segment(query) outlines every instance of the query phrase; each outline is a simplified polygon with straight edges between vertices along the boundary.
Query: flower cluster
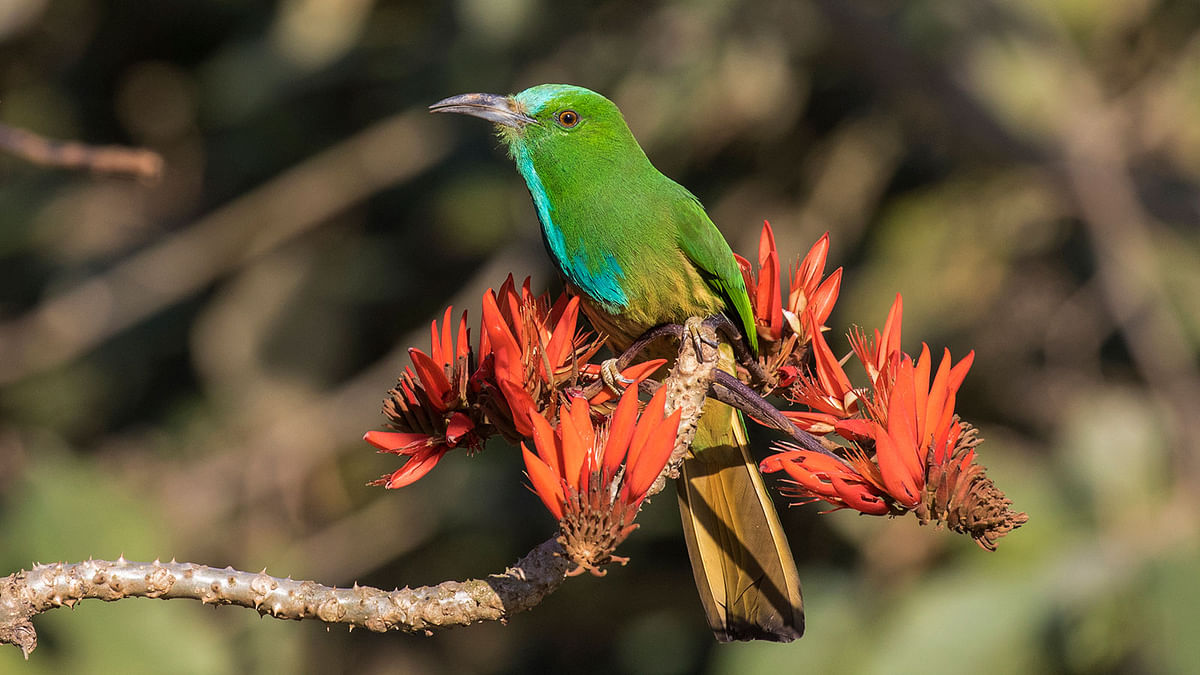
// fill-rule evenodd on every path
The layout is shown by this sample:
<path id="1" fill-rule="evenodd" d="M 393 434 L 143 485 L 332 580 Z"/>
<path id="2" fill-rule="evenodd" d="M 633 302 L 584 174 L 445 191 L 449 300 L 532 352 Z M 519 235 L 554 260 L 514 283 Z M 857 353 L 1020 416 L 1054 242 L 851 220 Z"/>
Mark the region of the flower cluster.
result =
<path id="1" fill-rule="evenodd" d="M 484 293 L 478 347 L 472 347 L 465 311 L 455 328 L 450 307 L 431 327 L 430 353 L 411 348 L 412 366 L 406 369 L 383 407 L 393 431 L 369 431 L 364 438 L 382 451 L 407 457 L 403 467 L 374 483 L 396 489 L 422 478 L 451 449 L 477 450 L 495 433 L 522 447 L 531 486 L 560 524 L 560 542 L 579 570 L 593 570 L 615 558 L 613 551 L 632 529 L 635 514 L 674 446 L 680 414 L 665 415 L 663 386 L 639 416 L 638 386 L 627 386 L 623 396 L 599 384 L 601 368 L 591 362 L 605 339 L 578 326 L 580 299 L 532 294 L 528 278 L 519 289 L 510 276 L 498 290 Z M 947 349 L 936 369 L 927 345 L 915 359 L 901 350 L 902 298 L 897 296 L 881 332 L 850 331 L 850 349 L 864 370 L 865 385 L 856 387 L 826 339 L 827 323 L 839 293 L 843 269 L 824 274 L 830 245 L 827 233 L 787 272 L 787 292 L 770 223 L 763 223 L 756 266 L 738 256 L 754 314 L 760 354 L 742 362 L 743 387 L 753 405 L 768 406 L 750 388 L 765 394 L 780 392 L 792 405 L 776 423 L 777 429 L 792 425 L 821 440 L 804 448 L 786 444 L 759 466 L 766 473 L 783 472 L 789 480 L 783 492 L 803 503 L 819 501 L 873 515 L 915 514 L 922 523 L 940 522 L 993 550 L 998 538 L 1027 521 L 974 463 L 978 434 L 955 414 L 956 395 L 973 361 L 973 351 L 955 364 Z M 666 363 L 657 358 L 624 368 L 620 380 L 638 382 Z"/>
<path id="2" fill-rule="evenodd" d="M 773 232 L 769 222 L 764 221 L 759 243 L 757 275 L 748 260 L 735 253 L 750 297 L 760 346 L 760 367 L 775 380 L 767 383 L 768 387 L 789 386 L 800 373 L 807 347 L 813 336 L 821 332 L 834 306 L 840 290 L 842 271 L 840 267 L 826 277 L 824 273 L 829 249 L 829 234 L 823 235 L 800 261 L 788 270 L 789 287 L 785 303 L 782 292 L 781 269 Z"/>
<path id="3" fill-rule="evenodd" d="M 451 333 L 452 307 L 447 307 L 440 332 L 436 320 L 431 325 L 431 356 L 413 347 L 409 351 L 413 366 L 405 370 L 384 404 L 384 412 L 395 431 L 368 431 L 363 438 L 381 451 L 408 457 L 408 461 L 398 470 L 374 483 L 395 489 L 410 484 L 427 474 L 449 449 L 460 447 L 477 450 L 489 434 L 477 411 L 482 407 L 471 403 L 478 398 L 487 377 L 482 371 L 473 367 L 474 359 L 466 326 L 467 312 L 461 316 L 456 337 Z"/>
<path id="4" fill-rule="evenodd" d="M 510 275 L 498 291 L 488 290 L 482 297 L 483 319 L 478 351 L 472 347 L 464 311 L 456 330 L 452 330 L 452 308 L 447 308 L 440 329 L 436 320 L 431 325 L 431 353 L 409 349 L 412 366 L 406 369 L 384 403 L 384 412 L 393 431 L 368 431 L 363 438 L 381 451 L 409 458 L 401 468 L 373 483 L 391 488 L 404 487 L 426 475 L 450 449 L 479 450 L 489 436 L 498 433 L 515 443 L 533 434 L 532 416 L 543 413 L 555 419 L 561 392 L 582 387 L 598 378 L 598 369 L 585 366 L 603 344 L 602 337 L 578 328 L 579 299 L 561 295 L 552 303 L 548 295 L 534 296 L 527 280 L 518 291 Z M 661 359 L 633 365 L 621 373 L 628 379 L 639 380 L 665 363 Z M 599 404 L 611 396 L 603 390 L 593 398 Z"/>
<path id="5" fill-rule="evenodd" d="M 822 453 L 783 443 L 783 451 L 761 462 L 763 473 L 784 471 L 792 483 L 783 492 L 804 502 L 821 501 L 873 515 L 914 513 L 922 523 L 938 522 L 971 536 L 983 547 L 994 551 L 997 539 L 1024 523 L 1028 516 L 1008 509 L 1012 503 L 999 492 L 974 461 L 979 439 L 975 431 L 955 414 L 956 395 L 973 361 L 974 351 L 955 364 L 946 349 L 935 372 L 927 344 L 915 360 L 900 349 L 902 298 L 897 295 L 884 328 L 868 340 L 860 330 L 850 334 L 854 354 L 864 368 L 870 386 L 856 389 L 819 331 L 812 335 L 813 366 L 796 379 L 788 394 L 791 401 L 807 405 L 810 411 L 784 411 L 785 415 L 814 435 L 837 434 L 851 444 L 839 447 L 841 453 Z"/>
<path id="6" fill-rule="evenodd" d="M 640 415 L 636 387 L 628 387 L 606 426 L 598 428 L 593 425 L 590 404 L 582 397 L 572 398 L 555 428 L 540 414 L 531 415 L 535 453 L 522 443 L 525 465 L 533 489 L 560 525 L 559 540 L 569 558 L 576 564 L 575 573 L 587 570 L 600 575 L 599 566 L 620 559 L 612 555 L 616 547 L 636 526 L 633 521 L 651 486 L 663 470 L 675 446 L 681 411 L 665 414 L 665 387 L 660 387 Z"/>

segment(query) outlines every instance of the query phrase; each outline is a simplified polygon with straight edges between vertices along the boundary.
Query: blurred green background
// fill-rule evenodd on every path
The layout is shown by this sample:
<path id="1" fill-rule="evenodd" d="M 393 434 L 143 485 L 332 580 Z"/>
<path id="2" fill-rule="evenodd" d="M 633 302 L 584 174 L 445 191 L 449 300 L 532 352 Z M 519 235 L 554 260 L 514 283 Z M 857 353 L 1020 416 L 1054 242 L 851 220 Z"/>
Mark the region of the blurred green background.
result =
<path id="1" fill-rule="evenodd" d="M 525 187 L 483 122 L 427 115 L 427 104 L 463 91 L 512 92 L 543 81 L 583 84 L 613 97 L 656 165 L 700 196 L 737 251 L 752 253 L 763 218 L 772 221 L 786 259 L 832 230 L 832 263 L 848 268 L 833 326 L 879 326 L 896 291 L 905 294 L 905 345 L 978 352 L 958 408 L 987 438 L 980 459 L 1031 521 L 988 555 L 964 537 L 915 525 L 799 506 L 783 512 L 805 583 L 809 631 L 795 644 L 714 645 L 695 596 L 672 498 L 657 498 L 622 551 L 633 561 L 602 579 L 573 578 L 538 608 L 509 622 L 416 637 L 266 620 L 247 610 L 148 600 L 84 604 L 37 618 L 41 644 L 27 664 L 14 647 L 0 649 L 0 673 L 458 672 L 819 673 L 1200 673 L 1200 378 L 1200 5 L 1193 0 L 909 2 L 814 0 L 677 3 L 475 0 L 429 5 L 397 0 L 108 0 L 3 0 L 0 4 L 0 122 L 52 137 L 153 147 L 168 168 L 159 184 L 37 167 L 0 156 L 0 576 L 39 561 L 169 557 L 341 584 L 418 585 L 497 572 L 553 532 L 553 522 L 523 485 L 518 454 L 498 444 L 473 459 L 455 453 L 416 486 L 391 492 L 363 485 L 398 465 L 358 439 L 382 421 L 378 405 L 414 346 L 426 347 L 428 321 L 450 302 L 478 317 L 479 293 L 511 272 L 554 288 Z"/>

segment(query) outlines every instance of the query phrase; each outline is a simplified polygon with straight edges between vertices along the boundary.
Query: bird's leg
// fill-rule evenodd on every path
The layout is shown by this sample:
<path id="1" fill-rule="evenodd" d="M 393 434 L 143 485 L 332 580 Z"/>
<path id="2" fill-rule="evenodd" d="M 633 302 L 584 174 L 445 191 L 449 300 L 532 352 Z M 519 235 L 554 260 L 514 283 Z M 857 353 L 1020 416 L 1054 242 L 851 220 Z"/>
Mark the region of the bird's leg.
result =
<path id="1" fill-rule="evenodd" d="M 625 386 L 633 383 L 634 381 L 622 375 L 620 367 L 618 365 L 619 358 L 611 358 L 602 362 L 600 366 L 600 376 L 602 383 L 610 389 L 614 394 L 620 394 Z"/>
<path id="2" fill-rule="evenodd" d="M 726 339 L 732 347 L 738 363 L 747 369 L 754 380 L 767 384 L 773 383 L 772 379 L 751 351 L 743 334 L 727 315 L 720 313 L 707 318 L 704 323 Z"/>
<path id="3" fill-rule="evenodd" d="M 839 457 L 828 450 L 817 438 L 796 426 L 777 409 L 756 392 L 732 375 L 723 371 L 715 370 L 710 388 L 710 396 L 744 412 L 765 425 L 788 434 L 794 441 L 804 449 L 823 454 L 844 461 Z"/>
<path id="4" fill-rule="evenodd" d="M 653 396 L 662 385 L 662 382 L 648 378 L 642 380 L 639 384 L 639 393 Z"/>
<path id="5" fill-rule="evenodd" d="M 661 324 L 647 330 L 628 347 L 618 358 L 619 364 L 621 369 L 628 367 L 635 357 L 650 344 L 664 337 L 672 337 L 678 340 L 683 338 L 683 327 L 677 324 Z"/>
<path id="6" fill-rule="evenodd" d="M 646 331 L 623 352 L 617 357 L 608 359 L 601 363 L 600 370 L 601 379 L 588 387 L 584 391 L 584 396 L 590 398 L 600 391 L 601 387 L 606 387 L 612 392 L 619 395 L 623 391 L 623 387 L 617 384 L 629 385 L 632 381 L 621 375 L 621 371 L 630 365 L 634 358 L 644 350 L 648 345 L 661 338 L 669 336 L 681 340 L 684 328 L 677 324 L 662 324 Z"/>

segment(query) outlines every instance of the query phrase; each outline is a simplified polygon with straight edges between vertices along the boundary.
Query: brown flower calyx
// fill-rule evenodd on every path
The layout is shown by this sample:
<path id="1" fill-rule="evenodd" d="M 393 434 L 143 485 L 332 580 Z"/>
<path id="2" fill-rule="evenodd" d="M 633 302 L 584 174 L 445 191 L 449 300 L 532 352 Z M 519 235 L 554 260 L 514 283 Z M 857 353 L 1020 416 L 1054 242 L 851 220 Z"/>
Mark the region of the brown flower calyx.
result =
<path id="1" fill-rule="evenodd" d="M 921 502 L 913 511 L 923 525 L 932 522 L 945 525 L 953 531 L 971 536 L 981 547 L 989 551 L 995 551 L 998 539 L 1026 523 L 1029 515 L 1011 509 L 1012 502 L 986 475 L 985 468 L 969 459 L 982 441 L 975 427 L 962 422 L 962 433 L 956 445 L 950 461 L 940 465 L 930 460 L 928 475 Z"/>
<path id="2" fill-rule="evenodd" d="M 596 576 L 603 576 L 607 573 L 602 567 L 614 561 L 624 565 L 629 559 L 614 555 L 616 549 L 638 526 L 632 522 L 636 513 L 636 507 L 627 505 L 621 500 L 612 498 L 608 491 L 600 488 L 600 474 L 592 474 L 591 479 L 594 488 L 582 494 L 572 490 L 567 497 L 563 517 L 559 523 L 560 532 L 557 540 L 563 548 L 566 555 L 576 567 L 567 572 L 567 576 L 574 576 L 587 571 Z"/>

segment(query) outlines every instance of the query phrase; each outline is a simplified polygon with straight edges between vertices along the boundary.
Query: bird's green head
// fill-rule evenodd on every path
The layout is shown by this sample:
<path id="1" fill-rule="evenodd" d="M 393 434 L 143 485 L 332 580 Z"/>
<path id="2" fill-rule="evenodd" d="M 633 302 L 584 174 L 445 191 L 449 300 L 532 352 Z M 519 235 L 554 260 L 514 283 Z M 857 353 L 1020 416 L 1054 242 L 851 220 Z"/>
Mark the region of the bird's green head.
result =
<path id="1" fill-rule="evenodd" d="M 601 148 L 605 153 L 618 153 L 625 149 L 636 149 L 636 155 L 643 155 L 617 106 L 602 95 L 582 87 L 560 84 L 542 84 L 509 96 L 475 93 L 449 97 L 429 107 L 432 112 L 448 112 L 472 115 L 494 122 L 500 135 L 513 154 L 543 155 L 549 153 L 562 157 Z"/>

